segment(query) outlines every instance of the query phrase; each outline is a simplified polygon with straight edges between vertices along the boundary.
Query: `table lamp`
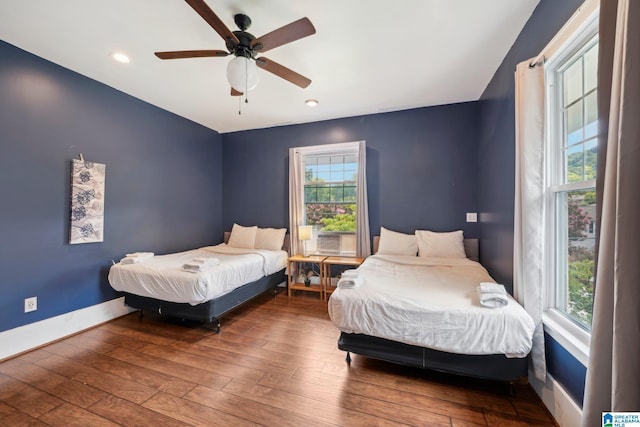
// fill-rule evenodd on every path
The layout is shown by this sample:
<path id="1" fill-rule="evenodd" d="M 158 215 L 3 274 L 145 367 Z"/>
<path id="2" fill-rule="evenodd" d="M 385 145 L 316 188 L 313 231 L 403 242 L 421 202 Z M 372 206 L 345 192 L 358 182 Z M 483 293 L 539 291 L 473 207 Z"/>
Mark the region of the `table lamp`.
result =
<path id="1" fill-rule="evenodd" d="M 312 226 L 304 225 L 300 226 L 298 226 L 298 239 L 302 241 L 303 241 L 303 257 L 307 257 L 306 241 L 310 240 L 311 238 L 312 230 Z"/>

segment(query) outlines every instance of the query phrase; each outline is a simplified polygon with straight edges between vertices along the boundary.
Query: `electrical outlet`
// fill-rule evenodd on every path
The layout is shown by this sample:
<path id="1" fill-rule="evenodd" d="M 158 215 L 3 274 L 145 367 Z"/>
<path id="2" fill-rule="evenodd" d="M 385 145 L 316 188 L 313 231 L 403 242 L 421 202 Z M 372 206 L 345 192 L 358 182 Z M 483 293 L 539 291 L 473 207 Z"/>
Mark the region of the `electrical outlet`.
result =
<path id="1" fill-rule="evenodd" d="M 31 298 L 26 298 L 24 301 L 24 311 L 25 313 L 35 311 L 37 310 L 37 297 L 29 297 Z"/>
<path id="2" fill-rule="evenodd" d="M 466 213 L 466 221 L 469 222 L 477 222 L 477 213 Z"/>

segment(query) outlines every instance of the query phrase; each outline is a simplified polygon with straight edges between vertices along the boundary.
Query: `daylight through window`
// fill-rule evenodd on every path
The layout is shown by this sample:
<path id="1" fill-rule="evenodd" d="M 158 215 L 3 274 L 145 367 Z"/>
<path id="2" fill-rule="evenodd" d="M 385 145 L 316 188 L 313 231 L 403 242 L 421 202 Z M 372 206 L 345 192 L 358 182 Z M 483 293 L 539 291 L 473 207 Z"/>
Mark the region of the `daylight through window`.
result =
<path id="1" fill-rule="evenodd" d="M 597 119 L 597 83 L 598 37 L 592 34 L 586 38 L 569 54 L 553 63 L 546 71 L 551 90 L 549 98 L 550 141 L 547 161 L 550 166 L 549 187 L 549 213 L 551 217 L 549 232 L 550 252 L 554 254 L 552 262 L 556 285 L 553 307 L 587 330 L 591 328 L 592 317 L 596 220 L 595 215 L 595 190 L 598 124 Z"/>
<path id="2" fill-rule="evenodd" d="M 356 232 L 356 218 L 355 213 L 356 207 L 357 155 L 353 154 L 341 155 L 305 156 L 305 201 L 306 223 L 321 231 L 333 231 Z"/>

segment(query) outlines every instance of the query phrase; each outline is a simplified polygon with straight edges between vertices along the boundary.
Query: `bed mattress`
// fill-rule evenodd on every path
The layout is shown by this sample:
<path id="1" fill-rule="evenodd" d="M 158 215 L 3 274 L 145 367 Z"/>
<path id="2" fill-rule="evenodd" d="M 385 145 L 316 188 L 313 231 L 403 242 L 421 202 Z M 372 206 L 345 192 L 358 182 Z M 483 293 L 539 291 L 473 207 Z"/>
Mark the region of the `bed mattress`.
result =
<path id="1" fill-rule="evenodd" d="M 286 267 L 287 253 L 282 251 L 234 248 L 224 244 L 164 255 L 159 255 L 138 264 L 115 264 L 110 268 L 108 281 L 115 290 L 166 301 L 196 305 L 225 294 L 238 287 L 279 271 Z M 216 258 L 220 261 L 218 265 L 201 272 L 195 273 L 183 271 L 180 266 L 191 261 L 195 258 Z"/>
<path id="2" fill-rule="evenodd" d="M 531 349 L 534 322 L 525 310 L 511 296 L 506 306 L 498 308 L 488 308 L 480 305 L 477 290 L 479 282 L 494 282 L 484 267 L 477 262 L 466 259 L 429 258 L 398 256 L 374 255 L 370 257 L 357 269 L 363 280 L 359 286 L 352 289 L 338 288 L 331 296 L 328 307 L 331 320 L 343 332 L 369 335 L 390 340 L 452 353 L 475 355 L 504 354 L 509 357 L 525 357 Z"/>

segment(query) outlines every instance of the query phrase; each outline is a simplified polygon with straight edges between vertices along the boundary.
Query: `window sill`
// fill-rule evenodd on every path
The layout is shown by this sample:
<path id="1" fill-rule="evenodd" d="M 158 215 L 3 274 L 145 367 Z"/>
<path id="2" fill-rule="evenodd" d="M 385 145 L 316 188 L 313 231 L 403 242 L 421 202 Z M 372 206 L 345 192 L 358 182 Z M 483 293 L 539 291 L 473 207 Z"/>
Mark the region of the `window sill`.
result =
<path id="1" fill-rule="evenodd" d="M 356 252 L 351 251 L 348 251 L 344 252 L 327 252 L 323 253 L 317 252 L 310 254 L 312 255 L 321 256 L 325 256 L 329 257 L 330 256 L 339 257 L 343 257 L 352 258 L 356 257 Z"/>
<path id="2" fill-rule="evenodd" d="M 591 334 L 573 323 L 557 311 L 549 309 L 543 313 L 543 319 L 544 331 L 557 341 L 561 345 L 574 357 L 585 366 L 588 365 L 590 346 L 590 342 Z"/>

